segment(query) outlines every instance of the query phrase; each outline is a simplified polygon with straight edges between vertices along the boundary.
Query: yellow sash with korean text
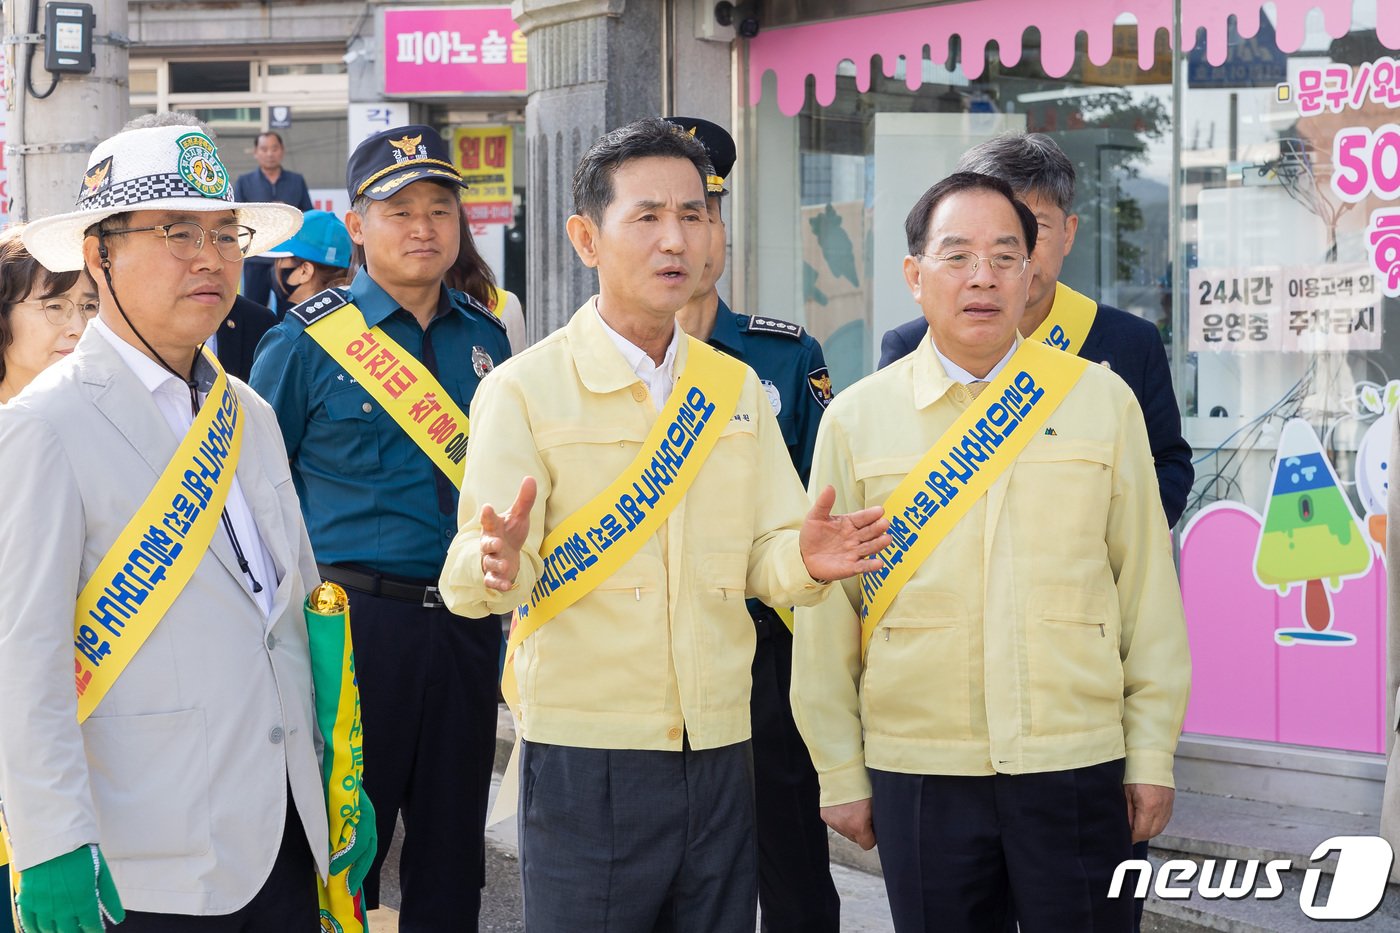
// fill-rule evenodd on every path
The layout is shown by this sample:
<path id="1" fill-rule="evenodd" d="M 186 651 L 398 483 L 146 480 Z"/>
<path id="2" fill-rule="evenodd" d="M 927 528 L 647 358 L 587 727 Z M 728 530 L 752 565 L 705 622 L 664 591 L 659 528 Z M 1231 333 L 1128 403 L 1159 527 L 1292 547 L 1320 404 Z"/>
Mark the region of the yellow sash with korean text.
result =
<path id="1" fill-rule="evenodd" d="M 687 361 L 669 398 L 633 461 L 608 487 L 550 531 L 541 545 L 542 572 L 528 599 L 514 612 L 502 678 L 502 693 L 518 722 L 519 692 L 513 662 L 514 652 L 525 640 L 620 569 L 654 536 L 683 498 L 732 417 L 745 381 L 745 365 L 692 337 L 687 337 Z M 517 739 L 490 822 L 505 818 L 515 810 L 519 743 Z"/>
<path id="2" fill-rule="evenodd" d="M 1072 354 L 1079 354 L 1096 317 L 1098 306 L 1095 301 L 1063 284 L 1057 282 L 1055 295 L 1049 315 L 1027 340 L 1048 345 Z"/>
<path id="3" fill-rule="evenodd" d="M 75 624 L 75 669 L 79 723 L 92 713 L 192 577 L 217 530 L 241 451 L 242 413 L 237 394 L 213 353 L 203 352 L 216 374 L 213 386 L 173 456 L 144 502 L 108 551 L 77 598 Z"/>
<path id="4" fill-rule="evenodd" d="M 172 458 L 137 511 L 118 536 L 78 596 L 75 609 L 75 681 L 78 698 L 77 719 L 80 724 L 91 715 L 193 576 L 219 525 L 241 449 L 242 413 L 237 394 L 213 352 L 203 351 L 217 378 Z M 0 833 L 5 838 L 0 865 L 9 863 L 8 833 Z"/>
<path id="5" fill-rule="evenodd" d="M 307 325 L 306 332 L 371 396 L 456 487 L 461 488 L 469 433 L 469 420 L 425 365 L 394 341 L 379 327 L 369 328 L 359 307 L 347 301 Z"/>
<path id="6" fill-rule="evenodd" d="M 1089 364 L 1085 360 L 1026 338 L 1001 372 L 939 438 L 883 503 L 893 542 L 878 554 L 885 566 L 861 576 L 861 647 L 863 656 L 876 627 L 902 587 L 934 549 L 1012 463 L 1071 390 Z"/>

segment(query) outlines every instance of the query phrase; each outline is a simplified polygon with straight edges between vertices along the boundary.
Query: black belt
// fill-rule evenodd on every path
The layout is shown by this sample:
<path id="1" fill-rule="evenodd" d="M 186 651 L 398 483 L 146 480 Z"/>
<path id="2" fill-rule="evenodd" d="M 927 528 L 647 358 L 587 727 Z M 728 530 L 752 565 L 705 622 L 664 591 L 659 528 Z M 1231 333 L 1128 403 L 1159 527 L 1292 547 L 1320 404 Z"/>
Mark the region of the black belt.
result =
<path id="1" fill-rule="evenodd" d="M 437 586 L 399 580 L 380 574 L 363 572 L 336 565 L 318 564 L 318 570 L 324 579 L 365 593 L 415 604 L 425 608 L 446 608 Z"/>

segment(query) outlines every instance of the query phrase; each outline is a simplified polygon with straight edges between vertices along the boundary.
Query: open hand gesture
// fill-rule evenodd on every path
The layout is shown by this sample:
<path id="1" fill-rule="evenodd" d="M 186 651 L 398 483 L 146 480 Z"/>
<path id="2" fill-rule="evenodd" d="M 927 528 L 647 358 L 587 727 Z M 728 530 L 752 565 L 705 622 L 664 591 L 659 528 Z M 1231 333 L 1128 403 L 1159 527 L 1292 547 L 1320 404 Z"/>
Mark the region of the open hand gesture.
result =
<path id="1" fill-rule="evenodd" d="M 480 540 L 481 564 L 487 588 L 505 592 L 513 588 L 520 564 L 520 552 L 528 533 L 530 513 L 536 497 L 537 487 L 534 477 L 526 476 L 521 482 L 516 500 L 505 513 L 497 513 L 489 503 L 482 506 L 478 517 L 483 532 Z"/>
<path id="2" fill-rule="evenodd" d="M 831 515 L 831 509 L 835 501 L 835 489 L 828 484 L 818 495 L 801 528 L 799 546 L 808 573 L 813 579 L 832 581 L 879 569 L 884 563 L 874 555 L 892 542 L 886 533 L 889 523 L 883 517 L 883 507 L 877 506 L 842 515 Z"/>

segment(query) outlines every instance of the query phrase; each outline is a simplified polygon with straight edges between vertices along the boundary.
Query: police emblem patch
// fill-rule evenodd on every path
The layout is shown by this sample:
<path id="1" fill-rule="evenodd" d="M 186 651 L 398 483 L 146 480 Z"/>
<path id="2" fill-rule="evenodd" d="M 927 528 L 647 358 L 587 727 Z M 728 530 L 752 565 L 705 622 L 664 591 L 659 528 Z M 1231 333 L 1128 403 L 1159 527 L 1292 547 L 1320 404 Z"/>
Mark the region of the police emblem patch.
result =
<path id="1" fill-rule="evenodd" d="M 92 197 L 107 189 L 111 184 L 111 172 L 113 157 L 109 156 L 88 170 L 83 179 L 80 200 Z"/>
<path id="2" fill-rule="evenodd" d="M 472 361 L 473 369 L 478 378 L 482 378 L 494 368 L 494 363 L 488 352 L 482 346 L 473 346 L 472 353 Z"/>
<path id="3" fill-rule="evenodd" d="M 810 391 L 817 402 L 825 409 L 834 398 L 834 394 L 828 368 L 824 366 L 809 373 L 807 379 Z"/>
<path id="4" fill-rule="evenodd" d="M 205 197 L 216 198 L 226 198 L 229 190 L 228 173 L 218 156 L 216 147 L 210 138 L 202 133 L 194 132 L 182 136 L 176 141 L 179 148 L 178 167 L 179 174 L 188 184 Z"/>
<path id="5" fill-rule="evenodd" d="M 422 134 L 411 137 L 406 135 L 400 139 L 387 141 L 391 148 L 395 162 L 428 157 L 427 148 L 422 141 Z"/>
<path id="6" fill-rule="evenodd" d="M 760 382 L 767 396 L 775 416 L 780 415 L 782 408 L 781 392 L 771 380 L 761 379 Z"/>

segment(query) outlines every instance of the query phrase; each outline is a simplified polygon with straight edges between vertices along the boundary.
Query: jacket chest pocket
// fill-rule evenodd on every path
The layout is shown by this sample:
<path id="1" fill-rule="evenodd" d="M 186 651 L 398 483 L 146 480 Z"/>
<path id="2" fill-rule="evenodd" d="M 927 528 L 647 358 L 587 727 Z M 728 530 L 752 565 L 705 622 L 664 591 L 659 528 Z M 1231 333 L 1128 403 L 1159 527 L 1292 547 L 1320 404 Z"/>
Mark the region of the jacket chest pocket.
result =
<path id="1" fill-rule="evenodd" d="M 1106 525 L 1113 488 L 1114 449 L 1110 443 L 1091 440 L 1042 436 L 1033 439 L 1016 459 L 1011 496 L 1018 520 L 1038 530 L 1040 535 L 1091 536 L 1102 537 Z"/>
<path id="2" fill-rule="evenodd" d="M 332 435 L 332 442 L 317 450 L 320 445 L 303 443 L 302 452 L 320 460 L 333 472 L 348 475 L 366 475 L 377 471 L 383 466 L 380 455 L 379 419 L 387 417 L 380 406 L 363 391 L 350 389 L 328 396 L 323 403 L 328 433 Z"/>

